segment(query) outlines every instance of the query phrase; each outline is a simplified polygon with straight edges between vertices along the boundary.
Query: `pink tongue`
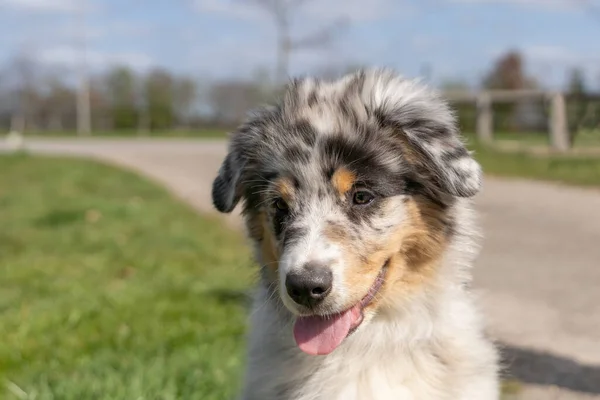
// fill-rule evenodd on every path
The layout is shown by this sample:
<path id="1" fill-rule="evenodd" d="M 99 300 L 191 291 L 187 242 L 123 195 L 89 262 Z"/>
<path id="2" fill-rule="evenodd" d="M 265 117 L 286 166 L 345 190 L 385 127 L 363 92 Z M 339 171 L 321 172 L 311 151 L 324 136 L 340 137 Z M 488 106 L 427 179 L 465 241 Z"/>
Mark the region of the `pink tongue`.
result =
<path id="1" fill-rule="evenodd" d="M 294 337 L 300 349 L 306 353 L 313 355 L 325 355 L 330 353 L 337 348 L 346 337 L 351 329 L 359 319 L 361 315 L 360 305 L 358 305 L 340 314 L 324 317 L 317 316 L 305 317 L 299 317 L 294 326 Z"/>

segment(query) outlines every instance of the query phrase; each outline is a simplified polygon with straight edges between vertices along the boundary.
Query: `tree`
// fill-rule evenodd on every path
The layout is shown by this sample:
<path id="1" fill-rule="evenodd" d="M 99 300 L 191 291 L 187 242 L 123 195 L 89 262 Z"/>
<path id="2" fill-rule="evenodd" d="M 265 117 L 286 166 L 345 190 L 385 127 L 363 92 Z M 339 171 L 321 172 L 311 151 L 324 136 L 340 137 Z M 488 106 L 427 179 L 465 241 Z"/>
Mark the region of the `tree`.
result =
<path id="1" fill-rule="evenodd" d="M 575 68 L 570 71 L 569 76 L 568 85 L 567 89 L 569 94 L 576 95 L 582 95 L 586 93 L 585 77 L 583 71 L 579 68 Z"/>
<path id="2" fill-rule="evenodd" d="M 196 83 L 191 78 L 183 77 L 178 79 L 174 82 L 173 95 L 175 113 L 178 124 L 185 124 L 189 116 L 189 114 L 196 100 L 197 90 Z"/>
<path id="3" fill-rule="evenodd" d="M 34 128 L 38 125 L 35 119 L 40 101 L 40 93 L 36 90 L 39 86 L 40 67 L 29 54 L 19 54 L 16 58 L 11 61 L 8 68 L 8 76 L 14 83 L 14 95 L 12 96 L 14 104 L 11 129 L 23 132 L 30 128 Z"/>
<path id="4" fill-rule="evenodd" d="M 109 99 L 106 87 L 106 75 L 96 75 L 91 77 L 90 82 L 90 107 L 93 111 L 90 116 L 91 118 L 91 125 L 97 129 L 106 131 L 114 129 L 112 103 L 111 99 Z"/>
<path id="5" fill-rule="evenodd" d="M 452 101 L 452 106 L 457 116 L 459 126 L 462 131 L 474 132 L 476 129 L 476 124 L 475 126 L 477 109 L 475 105 L 472 101 Z M 447 96 L 451 97 L 452 94 L 463 94 L 471 92 L 471 88 L 467 82 L 453 79 L 447 79 L 442 82 L 439 89 Z"/>
<path id="6" fill-rule="evenodd" d="M 259 93 L 258 97 L 260 101 L 265 102 L 270 102 L 274 101 L 277 97 L 283 94 L 283 87 L 273 84 L 272 74 L 270 74 L 269 69 L 263 66 L 255 69 L 252 74 L 252 82 L 257 86 Z"/>
<path id="7" fill-rule="evenodd" d="M 579 68 L 573 68 L 569 73 L 569 77 L 567 87 L 567 91 L 569 95 L 568 110 L 569 131 L 572 136 L 572 140 L 574 141 L 578 132 L 582 129 L 588 113 L 589 104 L 585 97 L 587 91 L 585 81 L 585 76 L 583 71 Z"/>
<path id="8" fill-rule="evenodd" d="M 235 81 L 225 81 L 216 83 L 210 88 L 209 101 L 213 114 L 218 122 L 227 125 L 231 125 L 236 124 L 243 119 L 246 114 L 253 108 L 257 106 L 264 98 L 264 94 L 259 85 L 253 82 Z"/>
<path id="9" fill-rule="evenodd" d="M 499 57 L 492 69 L 486 76 L 483 81 L 483 87 L 487 89 L 515 90 L 536 88 L 537 85 L 535 81 L 526 75 L 523 58 L 519 52 L 515 51 L 510 51 Z M 535 104 L 529 99 L 525 99 L 514 103 L 494 104 L 494 114 L 498 117 L 494 119 L 496 127 L 502 130 L 514 131 L 525 126 L 529 129 L 541 128 L 547 119 L 543 117 L 543 112 L 540 104 Z"/>
<path id="10" fill-rule="evenodd" d="M 4 71 L 0 69 L 0 129 L 4 130 L 9 128 L 10 124 L 11 108 L 11 103 L 9 91 L 9 88 L 7 84 L 7 80 L 4 75 Z"/>
<path id="11" fill-rule="evenodd" d="M 470 91 L 471 89 L 467 82 L 460 80 L 448 79 L 441 82 L 440 89 L 445 93 L 465 93 Z"/>
<path id="12" fill-rule="evenodd" d="M 118 66 L 111 69 L 106 76 L 105 84 L 108 100 L 110 104 L 110 113 L 114 129 L 132 129 L 136 127 L 139 114 L 136 104 L 136 78 L 134 72 L 129 68 L 125 66 Z"/>
<path id="13" fill-rule="evenodd" d="M 524 63 L 521 54 L 516 51 L 509 51 L 498 59 L 491 71 L 484 79 L 483 86 L 488 89 L 496 89 L 515 90 L 535 87 L 536 85 L 533 79 L 526 77 L 524 69 Z"/>
<path id="14" fill-rule="evenodd" d="M 69 87 L 57 76 L 50 76 L 46 84 L 48 90 L 40 106 L 40 110 L 42 114 L 42 118 L 46 120 L 48 129 L 55 131 L 63 131 L 69 123 L 69 119 L 74 117 L 75 111 L 75 93 L 73 89 Z"/>
<path id="15" fill-rule="evenodd" d="M 159 129 L 166 129 L 172 127 L 175 115 L 174 110 L 174 85 L 173 78 L 166 70 L 160 69 L 155 69 L 148 74 L 145 80 L 145 96 L 150 127 L 152 130 Z"/>
<path id="16" fill-rule="evenodd" d="M 291 53 L 297 50 L 309 48 L 323 47 L 331 42 L 337 32 L 347 24 L 346 18 L 339 18 L 332 23 L 314 32 L 303 37 L 293 38 L 291 34 L 291 18 L 297 11 L 307 0 L 247 0 L 257 5 L 270 14 L 275 23 L 277 39 L 277 51 L 276 80 L 277 84 L 283 83 L 287 78 L 289 71 L 289 61 Z"/>

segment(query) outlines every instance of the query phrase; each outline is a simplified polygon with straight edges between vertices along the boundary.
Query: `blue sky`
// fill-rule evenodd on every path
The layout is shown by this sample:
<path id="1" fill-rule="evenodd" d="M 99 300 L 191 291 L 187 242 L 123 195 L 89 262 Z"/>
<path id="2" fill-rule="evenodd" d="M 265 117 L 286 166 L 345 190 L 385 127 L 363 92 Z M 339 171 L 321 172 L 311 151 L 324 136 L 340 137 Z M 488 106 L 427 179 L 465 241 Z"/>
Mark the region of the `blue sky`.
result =
<path id="1" fill-rule="evenodd" d="M 584 68 L 590 86 L 600 89 L 600 0 L 311 0 L 299 9 L 293 18 L 293 32 L 298 35 L 317 29 L 344 15 L 350 22 L 349 28 L 328 48 L 306 50 L 293 54 L 291 73 L 307 73 L 328 65 L 340 66 L 354 64 L 390 66 L 409 76 L 419 75 L 424 64 L 431 64 L 433 80 L 461 79 L 473 84 L 478 83 L 500 53 L 513 48 L 522 51 L 526 58 L 528 72 L 548 86 L 556 87 L 565 82 L 567 71 L 576 66 Z M 272 68 L 275 60 L 273 25 L 267 14 L 250 4 L 251 0 L 85 0 L 88 60 L 93 69 L 100 70 L 114 63 L 124 63 L 141 70 L 154 66 L 162 66 L 200 78 L 250 77 L 261 68 Z M 44 64 L 72 67 L 78 56 L 75 38 L 78 10 L 84 0 L 0 0 L 0 63 L 19 51 L 31 54 Z M 599 7 L 595 15 L 586 4 Z"/>

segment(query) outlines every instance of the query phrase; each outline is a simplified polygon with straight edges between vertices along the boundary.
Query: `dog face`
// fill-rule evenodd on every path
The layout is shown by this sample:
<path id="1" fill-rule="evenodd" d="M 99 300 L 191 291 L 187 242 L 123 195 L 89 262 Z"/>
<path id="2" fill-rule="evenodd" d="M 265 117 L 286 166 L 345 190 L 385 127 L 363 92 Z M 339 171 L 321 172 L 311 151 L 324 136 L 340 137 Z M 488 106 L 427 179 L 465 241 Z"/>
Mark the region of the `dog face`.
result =
<path id="1" fill-rule="evenodd" d="M 452 114 L 446 104 L 432 91 L 416 82 L 403 79 L 388 70 L 376 69 L 358 72 L 331 83 L 306 78 L 291 82 L 281 104 L 260 111 L 233 134 L 228 153 L 213 184 L 213 203 L 220 212 L 231 212 L 240 200 L 244 201 L 244 213 L 249 233 L 254 241 L 266 284 L 275 287 L 282 302 L 297 318 L 294 333 L 299 346 L 310 354 L 328 354 L 350 333 L 364 325 L 380 309 L 408 296 L 436 274 L 436 265 L 453 233 L 453 206 L 459 197 L 472 197 L 480 188 L 480 168 L 461 143 Z"/>

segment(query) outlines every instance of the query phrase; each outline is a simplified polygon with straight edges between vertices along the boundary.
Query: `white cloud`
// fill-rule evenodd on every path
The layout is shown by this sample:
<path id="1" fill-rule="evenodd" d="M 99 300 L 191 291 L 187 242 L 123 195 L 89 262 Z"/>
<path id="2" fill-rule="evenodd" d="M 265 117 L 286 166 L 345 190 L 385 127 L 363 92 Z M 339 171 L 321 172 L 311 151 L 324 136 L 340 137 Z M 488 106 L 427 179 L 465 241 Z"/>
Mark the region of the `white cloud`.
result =
<path id="1" fill-rule="evenodd" d="M 276 58 L 274 37 L 258 37 L 245 42 L 242 47 L 236 36 L 223 37 L 211 45 L 197 48 L 186 57 L 186 63 L 193 71 L 209 71 L 216 78 L 228 78 L 232 77 L 243 78 L 251 78 L 257 70 L 266 68 L 270 73 L 274 73 Z M 313 72 L 318 69 L 327 66 L 351 64 L 350 58 L 341 46 L 334 45 L 330 48 L 316 49 L 294 52 L 291 57 L 290 64 L 290 74 L 295 75 Z"/>
<path id="2" fill-rule="evenodd" d="M 306 14 L 316 20 L 331 20 L 343 16 L 355 22 L 364 22 L 373 21 L 386 18 L 399 18 L 413 16 L 417 11 L 416 7 L 412 4 L 405 0 L 371 0 L 368 4 L 363 0 L 322 0 L 310 2 L 306 8 Z"/>
<path id="3" fill-rule="evenodd" d="M 581 1 L 561 0 L 446 0 L 452 3 L 477 4 L 512 4 L 527 7 L 554 9 L 573 9 L 581 5 Z"/>
<path id="4" fill-rule="evenodd" d="M 216 40 L 209 46 L 201 46 L 191 49 L 190 53 L 185 55 L 184 63 L 190 68 L 197 71 L 209 71 L 218 78 L 227 77 L 236 77 L 249 78 L 254 70 L 259 67 L 266 67 L 271 68 L 275 62 L 275 41 L 271 38 L 260 38 L 253 40 L 245 41 L 242 46 L 237 36 L 225 36 Z"/>
<path id="5" fill-rule="evenodd" d="M 83 12 L 88 15 L 95 14 L 104 10 L 104 5 L 97 0 L 0 0 L 0 10 L 5 9 L 28 13 L 43 14 L 73 14 Z"/>
<path id="6" fill-rule="evenodd" d="M 240 19 L 252 20 L 265 19 L 267 16 L 260 8 L 245 1 L 225 0 L 193 0 L 193 5 L 196 10 L 201 13 L 210 13 L 221 14 Z"/>
<path id="7" fill-rule="evenodd" d="M 88 51 L 86 54 L 86 62 L 91 69 L 102 69 L 117 64 L 123 64 L 138 70 L 143 70 L 153 66 L 153 59 L 147 55 L 140 53 L 130 52 L 112 53 L 108 52 Z M 37 53 L 37 57 L 38 61 L 48 64 L 66 67 L 74 67 L 80 65 L 83 59 L 83 54 L 71 46 L 59 46 L 50 48 L 43 49 Z"/>
<path id="8" fill-rule="evenodd" d="M 33 12 L 50 12 L 69 13 L 77 11 L 81 7 L 80 5 L 82 0 L 0 0 L 0 8 L 2 6 L 18 10 Z"/>
<path id="9" fill-rule="evenodd" d="M 407 0 L 371 0 L 367 6 L 364 0 L 316 0 L 308 2 L 304 7 L 299 8 L 296 14 L 300 16 L 299 18 L 305 17 L 314 22 L 321 23 L 343 17 L 356 22 L 372 21 L 388 17 L 404 17 L 413 16 L 417 9 Z M 235 18 L 249 20 L 268 20 L 268 13 L 256 5 L 250 4 L 246 1 L 226 0 L 194 0 L 195 9 L 202 13 L 214 13 L 226 15 Z"/>
<path id="10" fill-rule="evenodd" d="M 217 70 L 224 75 L 247 75 L 254 69 L 261 66 L 272 68 L 275 61 L 275 39 L 272 34 L 273 24 L 270 14 L 248 0 L 194 0 L 195 9 L 199 12 L 251 23 L 258 28 L 267 27 L 268 30 L 258 29 L 246 38 L 241 46 L 239 35 L 221 39 L 216 43 L 198 49 L 189 57 L 191 62 L 203 70 L 210 68 Z M 342 18 L 349 23 L 350 29 L 357 24 L 393 18 L 398 20 L 415 15 L 416 9 L 409 0 L 371 0 L 367 6 L 364 0 L 312 0 L 298 8 L 292 15 L 291 30 L 294 38 L 305 38 Z M 332 46 L 309 48 L 293 53 L 291 61 L 291 73 L 307 72 L 336 60 L 343 63 L 351 54 L 355 57 L 356 49 L 346 52 L 344 48 L 344 36 L 343 34 L 333 40 Z M 218 67 L 214 65 L 216 59 L 223 65 Z M 374 42 L 369 48 L 378 46 Z"/>

